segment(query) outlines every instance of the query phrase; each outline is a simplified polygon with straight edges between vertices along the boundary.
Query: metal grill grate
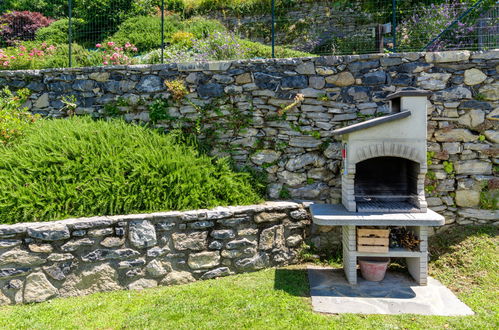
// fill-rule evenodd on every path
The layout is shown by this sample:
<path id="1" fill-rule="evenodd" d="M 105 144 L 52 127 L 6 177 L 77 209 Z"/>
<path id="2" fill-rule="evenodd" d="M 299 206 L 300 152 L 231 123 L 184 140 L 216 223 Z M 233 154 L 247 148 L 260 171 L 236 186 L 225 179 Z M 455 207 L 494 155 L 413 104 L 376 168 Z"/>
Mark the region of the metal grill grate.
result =
<path id="1" fill-rule="evenodd" d="M 390 202 L 372 201 L 367 202 L 357 202 L 357 211 L 360 212 L 386 213 L 398 213 L 403 212 L 416 213 L 420 213 L 421 210 L 408 202 Z"/>

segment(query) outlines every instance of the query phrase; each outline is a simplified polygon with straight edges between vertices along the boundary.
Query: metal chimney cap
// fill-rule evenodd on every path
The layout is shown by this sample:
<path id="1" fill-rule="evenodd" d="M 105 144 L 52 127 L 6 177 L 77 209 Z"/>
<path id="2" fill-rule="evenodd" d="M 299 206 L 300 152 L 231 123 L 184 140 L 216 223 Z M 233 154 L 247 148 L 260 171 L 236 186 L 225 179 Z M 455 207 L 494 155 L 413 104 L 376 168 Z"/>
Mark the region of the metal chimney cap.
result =
<path id="1" fill-rule="evenodd" d="M 425 96 L 427 97 L 432 95 L 432 93 L 428 91 L 416 89 L 409 89 L 405 90 L 402 90 L 391 94 L 386 97 L 386 100 L 391 100 L 397 98 L 408 96 Z"/>

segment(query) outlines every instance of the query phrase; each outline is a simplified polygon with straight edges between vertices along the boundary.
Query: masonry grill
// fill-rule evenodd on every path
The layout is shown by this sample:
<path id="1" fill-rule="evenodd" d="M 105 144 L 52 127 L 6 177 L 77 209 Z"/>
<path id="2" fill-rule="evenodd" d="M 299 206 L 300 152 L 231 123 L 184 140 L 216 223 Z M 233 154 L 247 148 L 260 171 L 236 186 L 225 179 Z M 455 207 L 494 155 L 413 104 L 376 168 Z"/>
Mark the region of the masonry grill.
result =
<path id="1" fill-rule="evenodd" d="M 349 212 L 381 212 L 386 213 L 409 212 L 426 212 L 427 208 L 424 192 L 424 181 L 427 170 L 426 158 L 427 122 L 427 100 L 428 92 L 416 90 L 404 90 L 386 97 L 390 102 L 390 113 L 386 116 L 336 130 L 332 134 L 341 136 L 343 147 L 342 203 Z"/>
<path id="2" fill-rule="evenodd" d="M 321 226 L 342 226 L 343 267 L 349 284 L 357 284 L 357 266 L 358 258 L 373 257 L 406 258 L 407 270 L 419 285 L 427 285 L 428 259 L 428 226 L 442 226 L 446 222 L 442 216 L 427 208 L 424 192 L 424 182 L 427 169 L 427 98 L 430 93 L 413 89 L 406 89 L 388 96 L 390 103 L 390 113 L 385 116 L 369 120 L 333 131 L 333 134 L 341 137 L 343 162 L 342 171 L 342 204 L 312 204 L 310 208 L 314 224 Z M 419 246 L 414 249 L 405 247 L 391 246 L 388 235 L 377 235 L 373 232 L 387 231 L 400 226 L 417 237 Z"/>

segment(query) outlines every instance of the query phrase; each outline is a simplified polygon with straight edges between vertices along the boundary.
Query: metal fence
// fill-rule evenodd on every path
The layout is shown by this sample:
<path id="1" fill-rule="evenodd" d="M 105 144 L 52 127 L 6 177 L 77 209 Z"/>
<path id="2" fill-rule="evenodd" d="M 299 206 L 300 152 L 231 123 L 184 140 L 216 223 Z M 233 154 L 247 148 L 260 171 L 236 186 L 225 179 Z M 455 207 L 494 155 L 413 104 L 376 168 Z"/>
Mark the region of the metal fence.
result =
<path id="1" fill-rule="evenodd" d="M 476 50 L 499 48 L 499 0 L 366 0 L 362 1 L 330 0 L 248 0 L 248 7 L 231 5 L 234 1 L 213 1 L 213 7 L 200 7 L 194 10 L 186 8 L 183 0 L 62 0 L 40 1 L 2 0 L 0 9 L 3 13 L 0 23 L 0 48 L 16 47 L 20 41 L 38 40 L 65 46 L 59 55 L 67 57 L 53 65 L 60 66 L 84 65 L 97 52 L 99 44 L 116 40 L 122 47 L 127 38 L 137 40 L 142 45 L 134 55 L 143 63 L 153 63 L 164 62 L 175 58 L 172 52 L 192 52 L 188 41 L 180 47 L 174 47 L 171 36 L 173 31 L 188 30 L 197 24 L 192 16 L 199 15 L 219 20 L 228 30 L 239 38 L 258 42 L 271 48 L 257 53 L 257 57 L 283 56 L 290 53 L 284 50 L 289 49 L 320 55 L 363 54 L 367 53 L 464 49 Z M 43 22 L 31 12 L 40 12 L 51 19 Z M 16 12 L 24 10 L 31 11 L 23 15 Z M 50 27 L 37 30 L 40 25 Z M 203 38 L 210 38 L 206 32 Z M 209 23 L 205 28 L 210 31 Z M 237 53 L 228 56 L 237 57 Z"/>

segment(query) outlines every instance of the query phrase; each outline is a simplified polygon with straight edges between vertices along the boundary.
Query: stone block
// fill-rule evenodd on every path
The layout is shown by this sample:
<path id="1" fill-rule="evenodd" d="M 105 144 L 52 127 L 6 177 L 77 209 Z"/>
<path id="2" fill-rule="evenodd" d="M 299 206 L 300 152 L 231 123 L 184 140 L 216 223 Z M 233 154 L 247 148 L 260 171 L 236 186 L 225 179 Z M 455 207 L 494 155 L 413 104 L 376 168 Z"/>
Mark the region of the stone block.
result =
<path id="1" fill-rule="evenodd" d="M 253 81 L 252 77 L 250 73 L 246 73 L 239 75 L 235 77 L 236 84 L 243 85 L 248 84 L 253 82 Z"/>
<path id="2" fill-rule="evenodd" d="M 216 269 L 215 269 L 208 272 L 204 273 L 201 277 L 202 280 L 209 279 L 226 276 L 231 274 L 230 269 L 227 267 L 221 267 Z"/>
<path id="3" fill-rule="evenodd" d="M 208 232 L 203 231 L 201 232 L 195 232 L 187 234 L 185 233 L 176 233 L 172 234 L 173 243 L 175 248 L 180 251 L 189 250 L 202 250 L 206 249 L 208 242 L 207 243 Z"/>
<path id="4" fill-rule="evenodd" d="M 282 153 L 277 151 L 271 150 L 262 150 L 250 156 L 252 162 L 258 165 L 268 164 L 277 161 L 280 157 Z"/>
<path id="5" fill-rule="evenodd" d="M 313 76 L 309 78 L 309 86 L 312 88 L 316 89 L 320 89 L 324 88 L 326 82 L 325 81 L 324 77 L 318 76 Z"/>
<path id="6" fill-rule="evenodd" d="M 495 101 L 499 100 L 499 82 L 495 81 L 494 83 L 490 84 L 486 84 L 479 89 L 479 93 L 480 93 L 484 96 L 486 100 L 491 101 Z"/>
<path id="7" fill-rule="evenodd" d="M 482 72 L 481 70 L 475 68 L 471 68 L 473 69 L 466 70 L 464 74 L 464 83 L 467 85 L 471 86 L 479 84 L 483 82 L 487 79 L 487 75 Z"/>
<path id="8" fill-rule="evenodd" d="M 133 282 L 128 285 L 128 289 L 131 290 L 144 290 L 142 289 L 157 287 L 158 284 L 157 281 L 150 279 L 140 279 L 138 280 Z"/>
<path id="9" fill-rule="evenodd" d="M 454 167 L 457 174 L 476 175 L 488 175 L 492 174 L 492 163 L 479 160 L 468 160 L 466 161 L 459 161 L 454 163 Z"/>
<path id="10" fill-rule="evenodd" d="M 22 250 L 18 248 L 13 249 L 0 254 L 0 266 L 11 264 L 14 264 L 20 266 L 29 266 L 31 267 L 43 264 L 47 261 L 38 255 Z"/>
<path id="11" fill-rule="evenodd" d="M 217 250 L 217 252 L 203 252 L 190 255 L 188 259 L 188 264 L 190 268 L 195 270 L 200 269 L 212 268 L 220 264 L 220 254 Z"/>
<path id="12" fill-rule="evenodd" d="M 156 231 L 154 225 L 150 221 L 146 220 L 139 220 L 135 221 L 131 221 L 129 227 L 129 238 L 130 242 L 134 247 L 139 248 L 144 248 L 151 247 L 157 244 Z"/>
<path id="13" fill-rule="evenodd" d="M 456 51 L 434 52 L 430 52 L 426 53 L 425 58 L 426 62 L 431 63 L 441 63 L 458 62 L 462 62 L 467 61 L 470 57 L 470 52 L 465 50 L 466 51 Z"/>
<path id="14" fill-rule="evenodd" d="M 278 172 L 278 176 L 279 180 L 287 185 L 292 186 L 297 186 L 301 184 L 307 180 L 307 175 L 304 173 L 298 173 L 286 171 Z"/>
<path id="15" fill-rule="evenodd" d="M 258 214 L 254 217 L 254 221 L 257 223 L 271 222 L 275 222 L 284 220 L 287 216 L 287 214 L 285 213 L 273 213 L 263 212 Z"/>
<path id="16" fill-rule="evenodd" d="M 475 128 L 480 125 L 484 123 L 485 119 L 485 112 L 482 110 L 470 110 L 465 114 L 458 119 L 459 124 L 471 128 Z"/>
<path id="17" fill-rule="evenodd" d="M 329 84 L 333 84 L 337 86 L 342 87 L 349 86 L 355 84 L 355 79 L 353 75 L 349 72 L 345 71 L 347 72 L 342 72 L 336 75 L 330 76 L 326 78 L 326 82 Z"/>
<path id="18" fill-rule="evenodd" d="M 29 303 L 37 303 L 45 301 L 57 295 L 58 293 L 57 289 L 50 283 L 46 277 L 42 272 L 37 272 L 39 273 L 34 273 L 27 276 L 24 291 L 24 302 Z"/>
<path id="19" fill-rule="evenodd" d="M 53 241 L 62 240 L 66 239 L 70 237 L 70 233 L 68 227 L 62 224 L 45 224 L 38 226 L 30 226 L 28 229 L 28 235 L 33 238 L 48 241 Z"/>
<path id="20" fill-rule="evenodd" d="M 499 144 L 499 131 L 495 130 L 486 130 L 484 133 L 484 135 L 487 139 L 488 140 L 496 144 Z"/>
<path id="21" fill-rule="evenodd" d="M 472 132 L 467 129 L 453 129 L 447 130 L 438 130 L 434 132 L 435 139 L 439 142 L 469 142 L 478 140 L 478 135 L 473 134 Z"/>
<path id="22" fill-rule="evenodd" d="M 190 272 L 184 271 L 176 271 L 169 273 L 161 282 L 162 285 L 176 285 L 187 284 L 195 281 L 195 279 Z"/>
<path id="23" fill-rule="evenodd" d="M 305 63 L 299 64 L 295 69 L 297 73 L 307 75 L 312 75 L 316 74 L 314 62 L 306 62 Z"/>
<path id="24" fill-rule="evenodd" d="M 119 290 L 123 288 L 118 283 L 117 271 L 107 264 L 102 264 L 93 266 L 87 269 L 83 269 L 78 272 L 68 275 L 59 291 L 60 296 L 64 297 L 73 296 L 80 296 L 98 292 Z"/>
<path id="25" fill-rule="evenodd" d="M 462 207 L 474 207 L 479 205 L 480 201 L 480 193 L 479 191 L 471 190 L 457 190 L 456 193 L 455 202 L 456 200 L 456 205 Z"/>

